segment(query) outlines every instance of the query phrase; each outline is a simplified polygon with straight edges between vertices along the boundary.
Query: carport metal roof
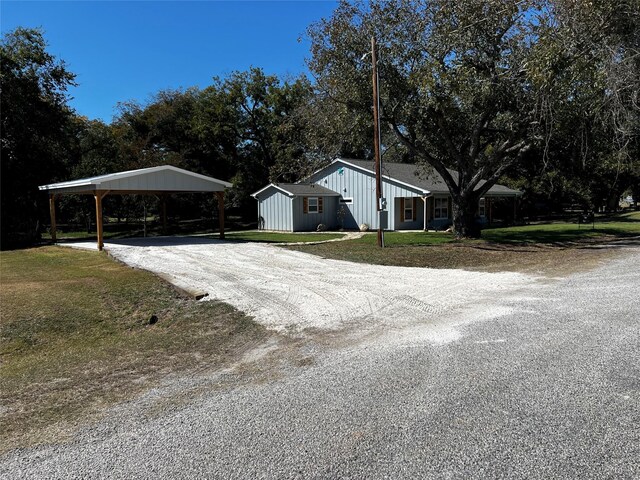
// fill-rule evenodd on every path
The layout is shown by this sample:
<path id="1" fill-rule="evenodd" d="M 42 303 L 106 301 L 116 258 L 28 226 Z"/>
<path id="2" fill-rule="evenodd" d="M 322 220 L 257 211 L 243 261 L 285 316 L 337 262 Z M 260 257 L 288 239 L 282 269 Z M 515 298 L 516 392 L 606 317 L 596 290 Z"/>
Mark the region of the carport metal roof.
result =
<path id="1" fill-rule="evenodd" d="M 231 183 L 168 165 L 154 167 L 120 172 L 87 178 L 39 186 L 39 189 L 56 194 L 92 194 L 96 191 L 109 191 L 109 193 L 123 194 L 132 193 L 140 194 L 145 193 L 150 194 L 175 192 L 217 192 L 233 186 Z"/>
<path id="2" fill-rule="evenodd" d="M 231 183 L 168 165 L 120 172 L 87 178 L 39 186 L 39 190 L 49 192 L 50 198 L 51 232 L 53 241 L 56 242 L 55 207 L 55 200 L 58 195 L 67 194 L 90 194 L 95 197 L 96 205 L 98 248 L 102 250 L 103 244 L 102 213 L 102 199 L 108 194 L 153 194 L 158 195 L 174 193 L 212 192 L 218 197 L 220 229 L 220 237 L 224 239 L 224 189 L 232 187 Z M 163 224 L 166 218 L 166 213 L 163 203 Z"/>

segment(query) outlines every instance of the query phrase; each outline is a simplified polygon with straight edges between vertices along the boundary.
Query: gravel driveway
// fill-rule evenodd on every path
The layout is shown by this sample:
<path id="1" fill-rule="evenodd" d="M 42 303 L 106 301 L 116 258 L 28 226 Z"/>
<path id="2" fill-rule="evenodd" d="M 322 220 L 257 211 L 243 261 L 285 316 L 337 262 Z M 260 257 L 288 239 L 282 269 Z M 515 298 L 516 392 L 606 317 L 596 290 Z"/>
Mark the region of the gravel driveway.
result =
<path id="1" fill-rule="evenodd" d="M 210 298 L 224 301 L 253 316 L 264 325 L 279 331 L 299 331 L 307 328 L 322 329 L 340 329 L 358 324 L 364 328 L 386 326 L 397 327 L 420 320 L 439 322 L 442 317 L 472 306 L 476 315 L 493 317 L 498 313 L 492 304 L 484 305 L 483 300 L 501 296 L 535 283 L 535 278 L 516 273 L 492 273 L 369 265 L 327 259 L 266 244 L 227 242 L 197 238 L 162 237 L 109 243 L 105 247 L 111 255 L 127 264 L 157 273 L 180 285 L 207 292 Z M 446 335 L 454 334 L 451 329 L 446 329 Z"/>
<path id="2" fill-rule="evenodd" d="M 166 386 L 112 409 L 101 423 L 85 429 L 69 444 L 18 450 L 0 459 L 1 478 L 640 478 L 640 248 L 626 247 L 624 256 L 590 272 L 544 281 L 516 274 L 490 274 L 364 266 L 320 259 L 270 246 L 207 243 L 153 247 L 112 246 L 112 254 L 131 263 L 202 282 L 198 287 L 253 313 L 273 328 L 311 331 L 341 328 L 343 334 L 304 343 L 293 357 L 267 348 L 254 354 L 252 367 L 168 379 Z M 371 328 L 377 333 L 343 340 L 346 333 Z M 302 353 L 305 362 L 293 362 Z M 315 284 L 322 293 L 311 293 Z"/>

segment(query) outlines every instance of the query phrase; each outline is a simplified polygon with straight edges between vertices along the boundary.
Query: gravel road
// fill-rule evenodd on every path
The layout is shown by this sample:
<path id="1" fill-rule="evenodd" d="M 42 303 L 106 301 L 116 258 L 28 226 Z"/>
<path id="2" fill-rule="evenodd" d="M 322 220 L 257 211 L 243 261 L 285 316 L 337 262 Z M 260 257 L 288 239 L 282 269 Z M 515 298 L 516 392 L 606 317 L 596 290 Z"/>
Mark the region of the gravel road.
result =
<path id="1" fill-rule="evenodd" d="M 294 324 L 279 315 L 265 321 L 276 328 L 294 328 L 309 338 L 294 350 L 276 345 L 265 346 L 237 369 L 168 379 L 165 385 L 134 401 L 117 406 L 97 425 L 85 428 L 68 444 L 17 450 L 0 458 L 0 478 L 640 478 L 640 247 L 625 247 L 623 256 L 589 272 L 544 281 L 520 275 L 408 269 L 390 273 L 382 266 L 380 284 L 416 272 L 413 291 L 408 284 L 380 304 L 408 297 L 430 305 L 437 304 L 439 285 L 455 298 L 440 309 L 366 306 L 371 300 L 351 304 L 352 296 L 370 292 L 353 276 L 353 290 L 338 282 L 351 309 L 340 310 L 341 301 L 326 307 L 327 314 L 343 315 L 337 319 L 309 316 Z M 322 272 L 329 264 L 344 271 L 334 281 L 341 282 L 342 275 L 372 274 L 368 267 L 318 259 L 296 252 L 278 252 L 290 259 L 281 267 L 279 256 L 267 273 L 277 282 L 283 269 L 292 270 L 303 260 Z M 225 274 L 207 285 L 228 285 L 231 290 L 238 273 L 232 267 Z M 260 246 L 250 249 L 248 272 L 256 258 L 278 249 Z M 294 275 L 301 293 L 291 304 L 301 303 L 309 277 Z M 477 306 L 471 308 L 464 297 L 469 292 Z M 224 250 L 214 248 L 225 266 Z M 201 259 L 192 269 L 205 268 Z M 383 329 L 370 326 L 384 320 Z M 236 291 L 251 294 L 245 285 Z M 327 330 L 340 327 L 339 335 Z M 437 292 L 420 293 L 426 287 Z"/>

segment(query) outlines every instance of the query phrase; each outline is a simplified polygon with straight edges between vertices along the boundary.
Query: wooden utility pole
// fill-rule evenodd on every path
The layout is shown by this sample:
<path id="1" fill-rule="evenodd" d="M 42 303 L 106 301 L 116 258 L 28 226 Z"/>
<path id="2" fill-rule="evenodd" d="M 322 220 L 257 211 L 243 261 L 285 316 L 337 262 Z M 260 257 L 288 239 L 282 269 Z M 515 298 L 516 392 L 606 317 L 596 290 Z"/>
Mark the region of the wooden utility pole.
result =
<path id="1" fill-rule="evenodd" d="M 107 195 L 108 191 L 95 191 L 94 195 L 96 206 L 96 222 L 97 242 L 98 250 L 102 251 L 104 246 L 103 235 L 103 225 L 102 206 L 102 202 L 103 198 Z"/>
<path id="2" fill-rule="evenodd" d="M 56 206 L 55 208 L 56 194 L 50 194 L 49 197 L 50 214 L 51 226 L 50 230 L 52 243 L 56 243 L 57 239 L 56 228 Z"/>
<path id="3" fill-rule="evenodd" d="M 380 146 L 380 131 L 379 108 L 379 100 L 378 79 L 376 46 L 375 37 L 371 37 L 372 66 L 373 100 L 374 132 L 374 154 L 376 181 L 376 198 L 378 219 L 377 242 L 378 246 L 382 248 L 384 245 L 384 235 L 382 225 L 382 204 L 381 206 L 382 196 L 381 167 Z"/>
<path id="4" fill-rule="evenodd" d="M 162 194 L 161 197 L 161 215 L 162 231 L 163 235 L 167 235 L 167 194 Z"/>

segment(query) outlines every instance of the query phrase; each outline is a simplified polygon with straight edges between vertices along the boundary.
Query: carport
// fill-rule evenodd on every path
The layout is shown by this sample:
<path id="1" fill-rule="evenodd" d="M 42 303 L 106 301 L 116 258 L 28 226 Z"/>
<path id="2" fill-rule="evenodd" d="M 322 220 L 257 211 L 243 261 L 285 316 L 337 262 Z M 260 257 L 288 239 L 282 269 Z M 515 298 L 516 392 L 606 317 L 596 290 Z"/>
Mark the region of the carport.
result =
<path id="1" fill-rule="evenodd" d="M 162 200 L 161 219 L 164 227 L 166 227 L 166 196 L 175 193 L 214 193 L 218 200 L 220 238 L 224 238 L 224 189 L 232 186 L 231 183 L 168 165 L 121 172 L 87 178 L 46 185 L 39 186 L 39 190 L 49 192 L 49 200 L 51 223 L 51 233 L 52 241 L 56 243 L 56 210 L 55 203 L 58 196 L 66 194 L 86 194 L 94 196 L 96 208 L 97 243 L 99 251 L 103 248 L 103 232 L 102 201 L 104 197 L 111 194 L 122 195 L 130 194 L 153 195 L 159 196 Z"/>

